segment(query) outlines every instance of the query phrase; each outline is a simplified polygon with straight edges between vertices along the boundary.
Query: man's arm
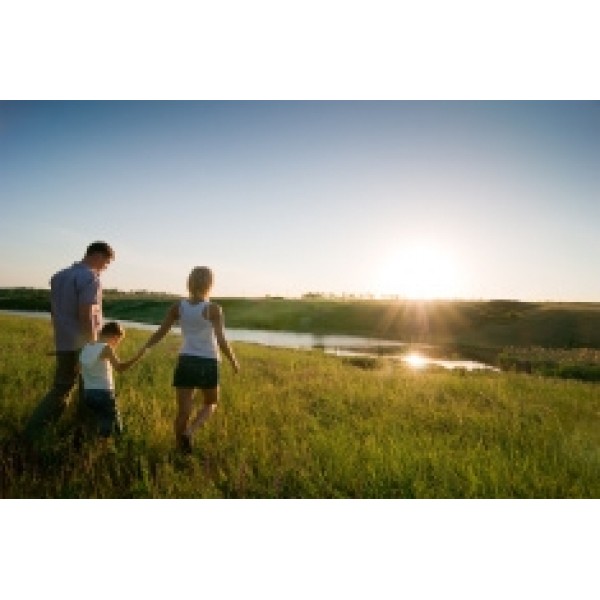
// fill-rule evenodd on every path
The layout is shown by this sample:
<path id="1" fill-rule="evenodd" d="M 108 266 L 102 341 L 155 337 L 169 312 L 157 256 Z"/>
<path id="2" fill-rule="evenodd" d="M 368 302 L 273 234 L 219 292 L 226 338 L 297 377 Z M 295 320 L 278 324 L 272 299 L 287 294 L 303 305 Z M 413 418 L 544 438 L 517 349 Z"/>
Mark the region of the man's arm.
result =
<path id="1" fill-rule="evenodd" d="M 79 314 L 78 314 L 81 331 L 85 343 L 93 342 L 97 341 L 97 331 L 95 318 L 96 314 L 96 305 L 92 304 L 80 304 L 79 307 Z"/>
<path id="2" fill-rule="evenodd" d="M 79 308 L 79 321 L 81 334 L 86 342 L 93 342 L 97 341 L 99 330 L 101 325 L 99 317 L 101 310 L 100 306 L 102 301 L 100 281 L 98 275 L 90 272 L 80 275 L 75 287 L 77 295 Z"/>

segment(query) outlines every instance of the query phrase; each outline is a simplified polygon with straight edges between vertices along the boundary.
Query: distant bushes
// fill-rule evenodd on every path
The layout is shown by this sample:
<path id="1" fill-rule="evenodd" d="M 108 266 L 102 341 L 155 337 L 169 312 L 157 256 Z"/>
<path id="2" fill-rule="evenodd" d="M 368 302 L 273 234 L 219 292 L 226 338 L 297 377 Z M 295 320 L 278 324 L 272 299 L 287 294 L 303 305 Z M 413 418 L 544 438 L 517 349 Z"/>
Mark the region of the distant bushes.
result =
<path id="1" fill-rule="evenodd" d="M 498 364 L 501 369 L 571 379 L 575 379 L 592 382 L 600 381 L 600 351 L 588 348 L 570 349 L 553 349 L 538 347 L 521 348 L 513 347 L 507 347 L 498 355 Z"/>
<path id="2" fill-rule="evenodd" d="M 4 288 L 0 290 L 0 309 L 9 310 L 46 311 L 50 310 L 50 290 L 26 288 Z"/>

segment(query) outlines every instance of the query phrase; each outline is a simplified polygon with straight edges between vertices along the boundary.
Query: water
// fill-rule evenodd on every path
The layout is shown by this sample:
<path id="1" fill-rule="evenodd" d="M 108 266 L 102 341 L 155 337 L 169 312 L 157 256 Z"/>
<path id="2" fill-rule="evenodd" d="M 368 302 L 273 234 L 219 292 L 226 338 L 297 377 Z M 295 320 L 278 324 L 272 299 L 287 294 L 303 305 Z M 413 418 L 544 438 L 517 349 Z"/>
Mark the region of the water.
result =
<path id="1" fill-rule="evenodd" d="M 499 369 L 481 362 L 469 360 L 441 359 L 429 357 L 419 352 L 412 351 L 408 353 L 396 354 L 385 354 L 386 358 L 402 362 L 413 369 L 418 370 L 432 366 L 436 366 L 448 369 L 463 369 L 469 371 L 483 369 L 499 371 Z M 377 354 L 367 352 L 363 352 L 340 348 L 325 351 L 329 353 L 344 357 L 370 357 L 377 356 Z"/>
<path id="2" fill-rule="evenodd" d="M 487 369 L 498 370 L 491 366 L 480 362 L 468 360 L 455 360 L 431 358 L 416 352 L 406 353 L 406 343 L 395 341 L 347 335 L 321 335 L 283 331 L 275 331 L 226 328 L 227 340 L 258 344 L 273 347 L 309 350 L 319 348 L 329 354 L 344 357 L 372 357 L 383 356 L 392 360 L 398 360 L 415 369 L 422 369 L 432 365 L 450 369 L 463 369 L 468 370 Z M 0 313 L 13 315 L 49 319 L 49 313 L 43 312 L 0 310 Z M 148 331 L 155 331 L 158 325 L 122 320 L 118 319 L 123 326 Z M 181 334 L 180 327 L 173 327 L 172 331 L 177 334 Z"/>

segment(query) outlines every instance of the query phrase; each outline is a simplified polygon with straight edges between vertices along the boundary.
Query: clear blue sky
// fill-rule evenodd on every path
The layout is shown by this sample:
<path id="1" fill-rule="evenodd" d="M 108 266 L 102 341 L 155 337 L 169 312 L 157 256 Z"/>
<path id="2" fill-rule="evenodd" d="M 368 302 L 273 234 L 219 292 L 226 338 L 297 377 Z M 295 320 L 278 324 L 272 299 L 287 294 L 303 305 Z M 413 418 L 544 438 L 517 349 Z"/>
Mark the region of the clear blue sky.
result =
<path id="1" fill-rule="evenodd" d="M 312 291 L 330 293 L 384 293 L 481 298 L 600 301 L 600 102 L 417 102 L 411 101 L 269 102 L 57 102 L 0 102 L 0 253 L 0 286 L 46 287 L 51 273 L 81 257 L 88 242 L 103 238 L 115 248 L 118 258 L 103 276 L 104 286 L 184 293 L 186 275 L 194 265 L 210 265 L 216 273 L 215 295 L 297 295 Z"/>

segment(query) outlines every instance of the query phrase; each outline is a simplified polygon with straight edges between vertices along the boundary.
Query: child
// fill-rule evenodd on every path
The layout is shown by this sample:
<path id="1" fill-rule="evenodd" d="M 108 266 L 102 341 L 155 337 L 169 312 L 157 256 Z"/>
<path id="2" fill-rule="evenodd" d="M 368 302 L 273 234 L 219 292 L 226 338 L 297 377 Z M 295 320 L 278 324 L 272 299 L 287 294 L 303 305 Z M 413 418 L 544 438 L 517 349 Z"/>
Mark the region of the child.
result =
<path id="1" fill-rule="evenodd" d="M 207 267 L 195 267 L 189 275 L 187 285 L 189 292 L 189 297 L 173 304 L 169 310 L 162 324 L 146 343 L 148 348 L 159 342 L 167 333 L 176 321 L 180 322 L 183 341 L 174 374 L 173 385 L 176 389 L 178 409 L 174 424 L 177 447 L 188 455 L 192 450 L 192 436 L 215 411 L 219 397 L 220 369 L 220 350 L 228 359 L 235 373 L 239 371 L 239 364 L 232 349 L 225 337 L 223 312 L 220 306 L 210 301 L 210 294 L 213 284 L 213 272 Z M 194 396 L 197 389 L 201 390 L 203 405 L 192 418 Z"/>
<path id="2" fill-rule="evenodd" d="M 105 324 L 101 330 L 98 341 L 86 344 L 81 350 L 79 362 L 84 385 L 84 411 L 94 423 L 100 436 L 106 439 L 113 433 L 121 433 L 122 425 L 116 399 L 113 378 L 113 368 L 119 372 L 125 371 L 139 360 L 145 352 L 145 347 L 141 348 L 135 356 L 127 361 L 121 362 L 114 352 L 116 348 L 126 334 L 120 324 L 113 321 Z"/>

